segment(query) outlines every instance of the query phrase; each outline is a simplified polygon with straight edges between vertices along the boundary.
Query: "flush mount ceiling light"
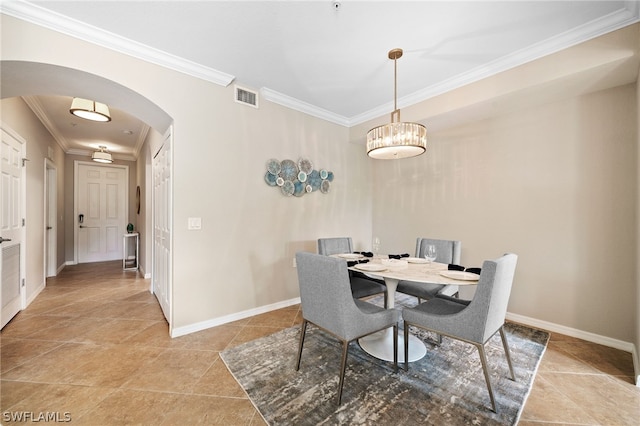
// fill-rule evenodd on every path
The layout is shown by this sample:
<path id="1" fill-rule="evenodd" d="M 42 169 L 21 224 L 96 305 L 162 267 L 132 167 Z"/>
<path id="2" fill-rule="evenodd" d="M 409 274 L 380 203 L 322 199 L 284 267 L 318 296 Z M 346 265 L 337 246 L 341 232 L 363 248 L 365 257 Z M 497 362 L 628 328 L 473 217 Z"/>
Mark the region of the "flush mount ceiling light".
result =
<path id="1" fill-rule="evenodd" d="M 426 138 L 427 130 L 423 125 L 417 123 L 407 122 L 400 122 L 400 111 L 397 107 L 397 60 L 404 54 L 401 48 L 389 50 L 388 57 L 394 61 L 394 110 L 391 114 L 391 123 L 373 128 L 367 134 L 367 153 L 371 158 L 378 159 L 397 159 L 411 157 L 419 155 L 426 151 L 427 137 Z"/>
<path id="2" fill-rule="evenodd" d="M 109 109 L 107 105 L 97 102 L 80 98 L 73 98 L 70 110 L 70 113 L 76 116 L 92 121 L 107 122 L 111 120 Z"/>
<path id="3" fill-rule="evenodd" d="M 92 154 L 92 160 L 97 162 L 104 163 L 112 163 L 113 161 L 112 157 L 110 153 L 106 152 L 106 146 L 99 146 L 100 151 L 97 151 Z"/>

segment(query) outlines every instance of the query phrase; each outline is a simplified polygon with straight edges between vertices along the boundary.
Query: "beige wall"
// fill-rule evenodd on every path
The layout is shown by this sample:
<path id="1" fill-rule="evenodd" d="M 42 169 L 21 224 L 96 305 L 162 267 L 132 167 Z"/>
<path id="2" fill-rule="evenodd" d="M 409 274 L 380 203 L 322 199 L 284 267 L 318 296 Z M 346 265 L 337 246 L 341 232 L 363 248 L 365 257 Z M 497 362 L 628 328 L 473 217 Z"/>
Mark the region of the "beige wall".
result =
<path id="1" fill-rule="evenodd" d="M 629 342 L 635 340 L 633 319 L 636 314 L 635 293 L 636 231 L 637 157 L 635 84 L 598 92 L 432 133 L 427 155 L 397 162 L 377 162 L 374 168 L 374 233 L 382 238 L 385 251 L 413 251 L 417 236 L 462 240 L 462 263 L 467 266 L 481 266 L 482 261 L 511 251 L 520 256 L 508 312 Z"/>
<path id="2" fill-rule="evenodd" d="M 49 147 L 54 154 L 49 159 L 55 164 L 57 172 L 57 223 L 52 224 L 56 233 L 57 245 L 57 257 L 56 268 L 64 266 L 65 252 L 65 224 L 63 220 L 65 191 L 63 179 L 65 174 L 64 153 L 57 143 L 23 100 L 19 98 L 11 98 L 0 100 L 1 122 L 26 140 L 26 159 L 26 191 L 27 195 L 25 216 L 26 222 L 26 244 L 27 248 L 25 277 L 26 293 L 27 301 L 35 296 L 45 283 L 44 239 L 45 235 L 44 186 L 45 160 L 49 154 Z"/>
<path id="3" fill-rule="evenodd" d="M 640 240 L 640 173 L 636 169 L 636 178 L 638 182 L 638 189 L 636 209 L 636 223 L 638 224 L 636 228 L 636 243 L 637 249 L 635 262 L 636 266 L 636 310 L 635 314 L 636 334 L 634 343 L 636 350 L 636 357 L 635 361 L 636 371 L 636 384 L 640 386 L 640 259 L 638 258 L 640 254 L 640 248 L 638 248 L 638 243 Z M 640 165 L 640 71 L 636 81 L 636 119 L 638 155 L 637 160 Z"/>
<path id="4" fill-rule="evenodd" d="M 144 145 L 139 154 L 136 164 L 137 175 L 136 179 L 141 191 L 140 198 L 140 212 L 137 216 L 137 229 L 140 233 L 140 245 L 139 264 L 141 272 L 149 278 L 152 271 L 152 243 L 151 196 L 153 190 L 151 166 L 154 153 L 151 147 L 156 146 L 161 143 L 162 137 L 157 131 L 151 129 L 148 134 Z"/>

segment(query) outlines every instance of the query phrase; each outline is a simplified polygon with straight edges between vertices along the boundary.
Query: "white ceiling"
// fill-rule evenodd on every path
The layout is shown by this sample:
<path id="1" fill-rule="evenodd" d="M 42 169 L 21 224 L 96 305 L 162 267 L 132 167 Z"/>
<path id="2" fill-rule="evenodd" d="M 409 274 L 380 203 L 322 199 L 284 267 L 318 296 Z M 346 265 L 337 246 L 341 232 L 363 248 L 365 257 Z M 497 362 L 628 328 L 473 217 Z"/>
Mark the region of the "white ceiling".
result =
<path id="1" fill-rule="evenodd" d="M 27 3 L 6 2 L 1 6 L 5 13 L 223 85 L 234 83 L 260 92 L 261 97 L 349 127 L 390 112 L 393 101 L 393 62 L 386 57 L 389 50 L 398 47 L 404 49 L 404 56 L 398 60 L 398 106 L 404 107 L 639 21 L 638 1 L 413 1 L 324 1 L 35 1 Z M 117 152 L 119 145 L 131 147 L 127 154 L 137 156 L 136 145 L 145 126 L 114 114 L 112 134 L 104 136 L 93 128 L 90 135 L 82 134 L 67 111 L 70 99 L 40 96 L 31 98 L 70 149 L 85 149 L 96 140 L 109 139 Z M 122 131 L 128 129 L 139 133 L 125 137 Z"/>

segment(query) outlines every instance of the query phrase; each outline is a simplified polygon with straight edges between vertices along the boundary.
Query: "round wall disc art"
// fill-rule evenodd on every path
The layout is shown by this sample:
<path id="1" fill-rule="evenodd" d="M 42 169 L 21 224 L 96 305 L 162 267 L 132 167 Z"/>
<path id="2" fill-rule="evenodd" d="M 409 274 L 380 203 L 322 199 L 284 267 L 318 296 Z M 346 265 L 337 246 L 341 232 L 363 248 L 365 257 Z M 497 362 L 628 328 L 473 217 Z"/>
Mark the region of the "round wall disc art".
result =
<path id="1" fill-rule="evenodd" d="M 279 188 L 281 193 L 286 196 L 294 195 L 297 197 L 301 197 L 306 194 L 318 191 L 325 194 L 329 193 L 334 176 L 333 172 L 329 171 L 324 168 L 319 170 L 313 169 L 313 164 L 308 158 L 300 158 L 297 162 L 287 159 L 280 161 L 274 158 L 267 160 L 266 167 L 266 172 L 264 176 L 265 183 L 269 186 Z"/>

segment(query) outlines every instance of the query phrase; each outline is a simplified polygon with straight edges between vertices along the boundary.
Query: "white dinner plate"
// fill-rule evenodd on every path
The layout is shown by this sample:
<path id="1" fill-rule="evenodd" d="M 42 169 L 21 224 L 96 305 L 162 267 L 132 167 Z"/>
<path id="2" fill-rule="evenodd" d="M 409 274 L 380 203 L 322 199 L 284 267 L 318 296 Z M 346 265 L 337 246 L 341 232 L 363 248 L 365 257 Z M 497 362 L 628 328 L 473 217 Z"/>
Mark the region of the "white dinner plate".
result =
<path id="1" fill-rule="evenodd" d="M 354 266 L 355 268 L 363 271 L 372 272 L 379 272 L 383 271 L 387 269 L 384 265 L 378 264 L 366 263 L 362 263 L 364 264 L 358 264 Z"/>
<path id="2" fill-rule="evenodd" d="M 362 254 L 350 253 L 341 253 L 343 254 L 338 254 L 339 257 L 346 259 L 359 259 L 364 256 L 360 255 Z"/>
<path id="3" fill-rule="evenodd" d="M 427 259 L 414 257 L 410 257 L 406 258 L 407 262 L 417 264 L 422 264 L 429 263 Z"/>
<path id="4" fill-rule="evenodd" d="M 473 273 L 462 271 L 448 270 L 450 271 L 444 271 L 440 272 L 440 276 L 441 275 L 448 278 L 459 280 L 470 281 L 476 281 L 479 279 L 479 275 Z"/>

